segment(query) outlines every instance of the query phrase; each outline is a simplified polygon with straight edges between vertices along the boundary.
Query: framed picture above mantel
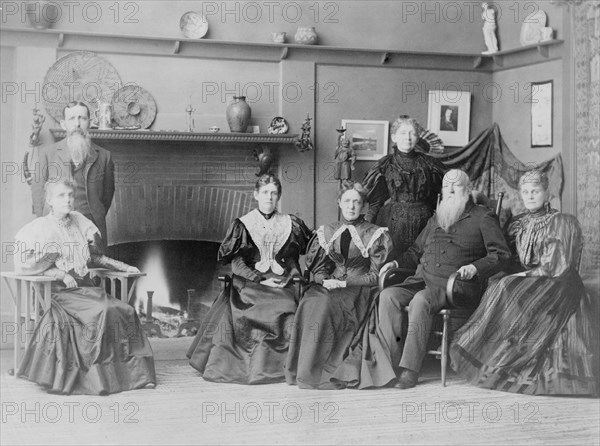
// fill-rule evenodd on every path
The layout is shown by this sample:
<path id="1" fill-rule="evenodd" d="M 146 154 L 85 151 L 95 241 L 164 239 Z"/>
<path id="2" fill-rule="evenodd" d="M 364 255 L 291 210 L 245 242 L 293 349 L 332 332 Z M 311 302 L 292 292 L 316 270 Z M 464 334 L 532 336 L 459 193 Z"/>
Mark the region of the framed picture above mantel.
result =
<path id="1" fill-rule="evenodd" d="M 457 147 L 465 146 L 469 140 L 471 92 L 465 91 L 441 90 L 430 90 L 428 96 L 428 129 L 436 134 L 442 139 L 444 146 Z"/>
<path id="2" fill-rule="evenodd" d="M 531 148 L 551 147 L 553 144 L 553 80 L 531 83 Z"/>
<path id="3" fill-rule="evenodd" d="M 363 120 L 354 120 L 342 119 L 342 128 L 346 129 L 345 136 L 349 141 L 358 161 L 369 161 L 378 160 L 388 154 L 389 121 Z"/>

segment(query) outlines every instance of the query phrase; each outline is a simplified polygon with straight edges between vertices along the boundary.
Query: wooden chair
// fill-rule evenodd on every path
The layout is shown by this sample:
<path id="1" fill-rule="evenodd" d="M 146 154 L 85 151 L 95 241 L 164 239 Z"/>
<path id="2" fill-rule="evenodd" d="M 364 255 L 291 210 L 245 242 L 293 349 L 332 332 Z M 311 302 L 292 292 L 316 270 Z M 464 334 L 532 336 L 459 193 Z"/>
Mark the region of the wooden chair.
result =
<path id="1" fill-rule="evenodd" d="M 14 340 L 14 370 L 18 369 L 21 359 L 21 350 L 27 346 L 42 314 L 50 308 L 51 302 L 51 285 L 53 281 L 51 277 L 40 275 L 20 275 L 13 272 L 1 272 L 0 275 L 3 277 L 15 305 L 14 314 L 14 328 L 13 332 Z M 101 268 L 93 268 L 89 270 L 92 277 L 99 277 L 101 282 L 100 286 L 105 290 L 110 283 L 109 293 L 114 296 L 116 292 L 116 281 L 120 282 L 120 295 L 123 302 L 130 303 L 135 287 L 138 278 L 147 275 L 143 273 L 133 273 L 114 271 Z"/>
<path id="2" fill-rule="evenodd" d="M 435 330 L 430 334 L 441 337 L 441 344 L 439 348 L 427 351 L 427 353 L 441 359 L 441 375 L 442 385 L 446 387 L 449 342 L 451 333 L 465 324 L 477 307 L 478 300 L 486 289 L 477 281 L 464 281 L 459 278 L 458 273 L 454 273 L 449 276 L 446 287 L 446 296 L 448 307 L 439 311 L 436 315 L 442 318 L 442 331 Z M 399 268 L 392 268 L 379 277 L 379 291 L 389 286 L 403 282 L 408 277 L 414 274 L 414 270 Z M 500 213 L 504 192 L 499 192 L 495 207 L 496 218 Z M 450 320 L 455 320 L 458 324 L 452 324 Z M 492 202 L 486 201 L 488 207 Z M 404 312 L 407 313 L 407 307 L 404 307 Z M 440 195 L 438 195 L 438 205 L 440 200 Z"/>

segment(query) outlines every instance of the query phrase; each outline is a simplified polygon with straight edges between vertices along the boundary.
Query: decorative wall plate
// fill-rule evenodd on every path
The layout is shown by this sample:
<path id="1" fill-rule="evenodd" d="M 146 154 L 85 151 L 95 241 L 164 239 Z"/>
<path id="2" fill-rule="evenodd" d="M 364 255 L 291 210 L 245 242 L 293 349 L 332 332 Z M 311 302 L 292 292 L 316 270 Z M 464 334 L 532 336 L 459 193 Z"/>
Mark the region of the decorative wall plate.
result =
<path id="1" fill-rule="evenodd" d="M 547 16 L 543 10 L 537 10 L 526 17 L 521 28 L 520 41 L 521 45 L 525 46 L 537 43 L 542 40 L 541 29 L 546 26 Z"/>
<path id="2" fill-rule="evenodd" d="M 199 39 L 205 36 L 208 30 L 208 22 L 204 15 L 193 11 L 189 11 L 182 15 L 180 22 L 180 28 L 185 38 L 190 38 Z"/>
<path id="3" fill-rule="evenodd" d="M 121 87 L 121 80 L 117 71 L 108 61 L 92 52 L 78 51 L 67 54 L 56 61 L 50 68 L 45 77 L 42 92 L 44 106 L 48 114 L 59 123 L 63 118 L 63 109 L 70 101 L 79 101 L 85 103 L 90 110 L 90 116 L 93 118 L 97 105 L 102 102 L 111 102 L 113 95 Z"/>
<path id="4" fill-rule="evenodd" d="M 282 117 L 277 117 L 273 118 L 270 125 L 268 129 L 268 133 L 271 134 L 283 134 L 287 133 L 289 128 L 287 123 L 286 120 Z"/>
<path id="5" fill-rule="evenodd" d="M 127 85 L 118 90 L 114 95 L 112 99 L 113 111 L 113 118 L 116 124 L 120 127 L 138 127 L 144 129 L 150 127 L 156 116 L 156 104 L 152 96 L 148 91 L 137 85 Z"/>

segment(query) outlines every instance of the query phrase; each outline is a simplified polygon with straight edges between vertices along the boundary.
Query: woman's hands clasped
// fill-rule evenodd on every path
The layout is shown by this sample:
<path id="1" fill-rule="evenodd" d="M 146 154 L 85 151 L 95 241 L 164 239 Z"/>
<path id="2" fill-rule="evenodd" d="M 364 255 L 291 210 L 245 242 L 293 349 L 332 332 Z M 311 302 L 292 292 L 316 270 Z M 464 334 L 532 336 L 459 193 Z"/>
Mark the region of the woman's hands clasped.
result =
<path id="1" fill-rule="evenodd" d="M 337 288 L 344 288 L 347 286 L 346 281 L 344 281 L 333 279 L 326 279 L 324 280 L 323 281 L 323 285 L 326 289 L 331 290 Z"/>
<path id="2" fill-rule="evenodd" d="M 276 288 L 282 288 L 286 285 L 279 279 L 273 278 L 269 278 L 260 282 L 260 284 L 271 287 Z"/>

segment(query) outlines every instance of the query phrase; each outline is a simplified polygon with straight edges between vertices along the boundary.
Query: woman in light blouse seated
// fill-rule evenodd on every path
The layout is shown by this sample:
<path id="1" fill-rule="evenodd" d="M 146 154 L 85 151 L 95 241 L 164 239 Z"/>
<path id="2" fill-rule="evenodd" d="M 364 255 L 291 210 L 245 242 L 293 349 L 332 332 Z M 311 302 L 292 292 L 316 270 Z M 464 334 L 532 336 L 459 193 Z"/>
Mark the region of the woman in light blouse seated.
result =
<path id="1" fill-rule="evenodd" d="M 312 232 L 299 217 L 278 212 L 277 207 L 282 191 L 280 181 L 271 175 L 262 175 L 255 184 L 254 197 L 258 203 L 258 208 L 233 221 L 219 250 L 218 261 L 224 264 L 232 263 L 233 280 L 215 300 L 187 354 L 191 366 L 199 371 L 204 379 L 209 381 L 245 384 L 259 384 L 276 382 L 284 380 L 283 365 L 288 350 L 290 325 L 293 321 L 298 297 L 292 278 L 301 276 L 299 256 L 304 254 Z"/>
<path id="2" fill-rule="evenodd" d="M 330 389 L 343 388 L 346 384 L 333 375 L 348 353 L 352 341 L 363 325 L 371 302 L 377 291 L 379 268 L 385 264 L 392 249 L 392 242 L 387 230 L 366 221 L 361 214 L 366 195 L 360 183 L 344 182 L 338 194 L 338 203 L 342 215 L 341 220 L 321 227 L 317 230 L 310 243 L 307 251 L 306 264 L 313 276 L 313 282 L 304 294 L 296 313 L 285 370 L 287 384 L 296 384 L 302 388 Z"/>
<path id="3" fill-rule="evenodd" d="M 139 272 L 137 268 L 101 255 L 98 246 L 99 230 L 93 223 L 73 208 L 75 185 L 68 181 L 48 182 L 45 187 L 46 198 L 51 210 L 50 214 L 36 219 L 23 227 L 16 235 L 17 251 L 15 258 L 15 270 L 22 275 L 45 275 L 53 278 L 51 306 L 42 317 L 27 348 L 17 376 L 36 382 L 52 393 L 102 395 L 156 385 L 156 380 L 152 350 L 133 307 L 112 297 L 92 282 L 87 267 L 91 265 L 120 271 Z"/>
<path id="4" fill-rule="evenodd" d="M 522 272 L 507 276 L 489 286 L 477 310 L 466 324 L 455 335 L 456 341 L 451 346 L 452 367 L 472 384 L 480 387 L 518 393 L 542 395 L 598 395 L 598 320 L 594 318 L 594 307 L 577 271 L 583 245 L 582 231 L 576 218 L 551 208 L 548 202 L 548 178 L 544 173 L 534 170 L 524 174 L 519 181 L 520 192 L 527 212 L 516 217 L 508 227 L 508 240 L 516 250 Z"/>

